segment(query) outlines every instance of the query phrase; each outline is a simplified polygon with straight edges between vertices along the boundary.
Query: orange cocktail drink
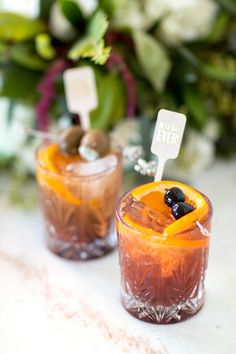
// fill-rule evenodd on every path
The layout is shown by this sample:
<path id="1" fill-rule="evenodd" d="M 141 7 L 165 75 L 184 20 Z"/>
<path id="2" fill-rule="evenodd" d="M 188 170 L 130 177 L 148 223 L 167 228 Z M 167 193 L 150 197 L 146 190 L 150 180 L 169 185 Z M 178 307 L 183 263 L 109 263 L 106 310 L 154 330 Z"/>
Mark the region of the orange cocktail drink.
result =
<path id="1" fill-rule="evenodd" d="M 115 208 L 122 180 L 122 161 L 121 154 L 117 151 L 113 151 L 109 150 L 106 155 L 91 162 L 84 161 L 79 154 L 66 154 L 60 150 L 58 144 L 51 143 L 43 146 L 37 151 L 37 167 L 36 172 L 40 198 L 46 224 L 47 242 L 49 249 L 53 252 L 62 257 L 72 259 L 83 260 L 100 257 L 112 250 L 116 245 L 116 237 L 114 220 Z"/>
<path id="2" fill-rule="evenodd" d="M 122 289 L 122 302 L 127 311 L 139 319 L 154 323 L 172 323 L 184 320 L 198 312 L 203 305 L 205 293 L 204 286 L 205 273 L 207 266 L 212 208 L 208 199 L 202 194 L 189 186 L 173 181 L 163 181 L 146 184 L 136 188 L 125 194 L 121 199 L 117 208 L 117 226 Z"/>

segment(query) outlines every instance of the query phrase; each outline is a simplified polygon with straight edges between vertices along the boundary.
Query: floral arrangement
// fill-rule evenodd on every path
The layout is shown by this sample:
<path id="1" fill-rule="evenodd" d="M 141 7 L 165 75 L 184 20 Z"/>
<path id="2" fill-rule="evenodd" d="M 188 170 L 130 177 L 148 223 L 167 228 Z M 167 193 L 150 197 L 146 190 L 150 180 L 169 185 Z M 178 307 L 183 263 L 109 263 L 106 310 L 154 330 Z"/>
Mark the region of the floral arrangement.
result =
<path id="1" fill-rule="evenodd" d="M 91 115 L 93 127 L 109 130 L 124 144 L 131 142 L 140 143 L 148 150 L 158 108 L 165 108 L 182 112 L 188 116 L 189 127 L 177 166 L 171 163 L 171 170 L 178 174 L 195 173 L 209 164 L 215 156 L 215 152 L 228 155 L 236 152 L 236 102 L 234 98 L 236 90 L 236 4 L 234 0 L 141 0 L 41 0 L 39 12 L 36 18 L 30 18 L 16 13 L 0 12 L 0 70 L 1 78 L 0 93 L 2 97 L 0 101 L 1 118 L 0 125 L 0 168 L 16 166 L 24 171 L 32 171 L 32 151 L 37 141 L 19 134 L 22 124 L 42 130 L 58 130 L 79 120 L 79 117 L 70 114 L 66 106 L 62 76 L 64 69 L 71 67 L 89 65 L 93 67 L 97 83 L 99 106 Z"/>

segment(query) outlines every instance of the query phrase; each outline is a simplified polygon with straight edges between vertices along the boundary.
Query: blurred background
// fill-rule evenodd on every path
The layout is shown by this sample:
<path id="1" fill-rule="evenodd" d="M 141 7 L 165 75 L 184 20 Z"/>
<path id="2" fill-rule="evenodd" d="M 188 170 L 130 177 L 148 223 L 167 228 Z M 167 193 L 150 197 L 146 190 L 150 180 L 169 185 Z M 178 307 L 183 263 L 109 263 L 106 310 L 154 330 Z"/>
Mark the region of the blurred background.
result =
<path id="1" fill-rule="evenodd" d="M 93 67 L 96 77 L 99 102 L 98 108 L 91 115 L 93 127 L 104 129 L 111 132 L 123 146 L 130 144 L 142 144 L 147 159 L 154 158 L 150 154 L 150 145 L 157 112 L 162 108 L 183 112 L 188 118 L 188 124 L 179 158 L 169 163 L 166 170 L 167 177 L 189 180 L 201 174 L 219 158 L 228 159 L 229 164 L 235 165 L 236 143 L 236 0 L 100 0 L 17 0 L 0 0 L 0 155 L 1 191 L 14 203 L 28 208 L 35 205 L 35 192 L 31 185 L 34 175 L 34 152 L 39 141 L 22 133 L 22 127 L 28 127 L 44 131 L 58 131 L 79 121 L 79 116 L 69 114 L 66 105 L 62 75 L 65 68 L 87 65 Z M 128 164 L 126 167 L 129 184 L 136 183 L 137 176 Z"/>

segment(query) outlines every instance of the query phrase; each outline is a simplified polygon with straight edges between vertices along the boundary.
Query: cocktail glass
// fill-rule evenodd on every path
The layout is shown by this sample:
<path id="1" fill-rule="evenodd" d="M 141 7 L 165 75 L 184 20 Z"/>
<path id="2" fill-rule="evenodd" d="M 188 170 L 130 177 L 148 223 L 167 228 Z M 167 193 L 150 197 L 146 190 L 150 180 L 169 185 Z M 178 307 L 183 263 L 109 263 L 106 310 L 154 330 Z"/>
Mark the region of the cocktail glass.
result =
<path id="1" fill-rule="evenodd" d="M 117 207 L 117 223 L 119 258 L 121 273 L 121 294 L 122 304 L 129 313 L 141 320 L 153 323 L 160 323 L 164 324 L 182 321 L 196 314 L 204 304 L 205 290 L 204 286 L 205 274 L 207 266 L 212 208 L 210 201 L 202 194 L 192 188 L 177 182 L 162 181 L 147 184 L 132 190 L 124 195 L 120 200 Z M 175 186 L 182 188 L 189 196 L 188 202 L 197 207 L 195 211 L 178 220 L 174 220 L 169 208 L 164 202 L 164 194 L 167 189 Z"/>
<path id="2" fill-rule="evenodd" d="M 48 162 L 48 156 L 44 153 L 47 148 L 51 155 L 56 152 L 57 147 L 55 143 L 49 146 L 42 146 L 37 152 L 37 166 L 36 170 L 39 194 L 46 224 L 47 238 L 47 244 L 50 250 L 61 257 L 78 260 L 85 260 L 100 257 L 113 250 L 116 245 L 116 236 L 114 218 L 116 204 L 122 181 L 122 160 L 120 152 L 115 152 L 109 155 L 110 160 L 108 162 L 106 157 L 99 159 L 92 163 L 87 162 L 73 164 L 74 157 L 66 157 L 66 164 L 63 155 L 58 154 L 57 159 L 57 164 L 65 164 L 65 171 L 59 173 L 55 172 L 51 162 Z M 80 167 L 82 172 L 80 176 Z"/>

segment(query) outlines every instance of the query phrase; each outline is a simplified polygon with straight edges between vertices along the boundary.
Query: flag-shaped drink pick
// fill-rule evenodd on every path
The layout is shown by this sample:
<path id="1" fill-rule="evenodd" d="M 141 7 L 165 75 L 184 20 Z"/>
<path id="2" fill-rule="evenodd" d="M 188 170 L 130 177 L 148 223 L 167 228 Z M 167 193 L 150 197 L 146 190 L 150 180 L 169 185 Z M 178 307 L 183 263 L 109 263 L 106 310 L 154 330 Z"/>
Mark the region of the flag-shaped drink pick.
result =
<path id="1" fill-rule="evenodd" d="M 161 181 L 163 173 L 165 164 L 168 159 L 174 159 L 178 156 L 182 140 L 186 122 L 186 116 L 183 114 L 163 109 L 158 112 L 158 115 L 151 147 L 151 152 L 158 157 L 158 163 L 156 172 L 155 177 L 155 181 Z"/>
<path id="2" fill-rule="evenodd" d="M 89 115 L 90 111 L 96 108 L 98 104 L 97 99 L 97 93 L 95 79 L 93 70 L 89 67 L 83 67 L 77 68 L 67 69 L 64 73 L 64 81 L 66 97 L 68 108 L 71 113 L 76 113 L 80 115 L 81 121 L 81 125 L 84 130 L 90 129 L 90 117 Z"/>

